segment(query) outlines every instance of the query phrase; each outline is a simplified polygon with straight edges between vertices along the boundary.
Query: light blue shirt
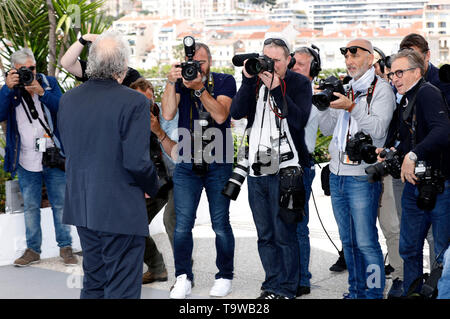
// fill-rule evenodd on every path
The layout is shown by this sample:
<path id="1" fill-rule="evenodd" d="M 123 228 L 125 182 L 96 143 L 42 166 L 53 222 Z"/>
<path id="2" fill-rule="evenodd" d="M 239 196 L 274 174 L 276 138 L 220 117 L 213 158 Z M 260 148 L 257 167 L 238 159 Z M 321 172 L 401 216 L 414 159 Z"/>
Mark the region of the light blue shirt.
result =
<path id="1" fill-rule="evenodd" d="M 172 120 L 168 121 L 163 118 L 162 113 L 161 105 L 158 105 L 159 109 L 160 109 L 159 118 L 160 126 L 170 139 L 176 142 L 178 141 L 178 116 L 179 118 L 178 110 L 175 116 Z M 164 151 L 163 147 L 160 148 L 162 149 L 164 156 L 164 158 L 163 158 L 169 172 L 169 175 L 172 176 L 175 165 L 175 161 Z"/>

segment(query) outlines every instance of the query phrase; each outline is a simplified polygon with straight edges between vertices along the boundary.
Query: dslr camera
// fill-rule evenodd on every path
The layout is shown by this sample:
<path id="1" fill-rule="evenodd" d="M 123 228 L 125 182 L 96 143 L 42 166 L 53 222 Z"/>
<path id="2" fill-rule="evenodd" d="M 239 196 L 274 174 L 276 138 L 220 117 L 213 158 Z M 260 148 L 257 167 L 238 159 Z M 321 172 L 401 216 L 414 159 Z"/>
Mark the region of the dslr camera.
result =
<path id="1" fill-rule="evenodd" d="M 362 132 L 358 132 L 347 142 L 346 149 L 347 154 L 350 160 L 356 162 L 361 162 L 361 160 L 369 164 L 375 163 L 377 159 L 376 148 L 373 144 L 373 142 L 369 134 L 365 134 Z"/>
<path id="2" fill-rule="evenodd" d="M 417 205 L 421 210 L 430 211 L 435 207 L 437 194 L 443 193 L 445 186 L 445 176 L 437 169 L 432 169 L 429 165 L 428 167 L 424 161 L 418 161 L 416 165 L 415 172 L 416 177 L 418 177 L 418 181 L 417 186 L 419 193 L 417 200 Z"/>
<path id="3" fill-rule="evenodd" d="M 266 148 L 265 150 L 259 150 L 259 148 L 256 154 L 255 153 L 255 158 L 254 162 L 251 167 L 255 175 L 256 176 L 260 176 L 264 174 L 272 174 L 276 173 L 278 169 L 278 164 L 276 167 L 272 167 L 272 157 L 274 158 L 278 158 L 278 154 L 277 153 L 274 149 L 270 148 Z"/>
<path id="4" fill-rule="evenodd" d="M 319 87 L 318 89 L 322 91 L 312 96 L 312 102 L 320 111 L 324 111 L 330 106 L 330 102 L 338 99 L 339 98 L 332 93 L 337 92 L 345 95 L 346 93 L 343 85 L 341 81 L 337 78 L 333 76 L 331 76 L 324 80 L 323 79 L 319 81 Z"/>
<path id="5" fill-rule="evenodd" d="M 19 88 L 23 88 L 26 86 L 30 85 L 33 81 L 35 77 L 33 71 L 30 69 L 24 66 L 23 66 L 16 70 L 19 77 L 19 82 L 15 87 Z M 8 76 L 9 72 L 8 73 L 7 71 L 6 76 Z"/>
<path id="6" fill-rule="evenodd" d="M 155 166 L 156 170 L 159 180 L 159 189 L 156 198 L 167 199 L 168 197 L 168 192 L 172 189 L 173 185 L 172 179 L 168 174 L 167 168 L 164 162 L 161 147 L 156 135 L 152 133 L 150 139 L 150 157 Z M 151 113 L 159 120 L 159 114 L 160 110 L 157 104 L 153 103 L 151 107 Z"/>
<path id="7" fill-rule="evenodd" d="M 213 120 L 209 112 L 199 110 L 199 117 L 197 122 L 200 126 L 200 130 L 194 130 L 194 133 L 192 135 L 192 145 L 194 145 L 194 160 L 192 168 L 194 173 L 200 176 L 205 176 L 208 170 L 208 163 L 204 159 L 203 154 L 206 147 L 212 140 L 212 138 L 207 136 L 205 133 L 207 129 L 213 125 Z M 198 147 L 195 141 L 199 141 L 197 140 L 201 140 L 201 147 Z M 202 159 L 199 163 L 196 159 Z"/>
<path id="8" fill-rule="evenodd" d="M 381 178 L 390 174 L 393 178 L 398 179 L 400 178 L 401 168 L 404 156 L 397 151 L 393 151 L 386 149 L 380 153 L 380 157 L 385 159 L 384 161 L 368 167 L 364 170 L 368 175 L 368 181 L 371 183 L 382 180 Z"/>
<path id="9" fill-rule="evenodd" d="M 265 71 L 272 73 L 274 72 L 274 60 L 264 55 L 262 56 L 249 58 L 246 63 L 245 65 L 245 69 L 247 73 L 253 76 Z"/>
<path id="10" fill-rule="evenodd" d="M 43 153 L 42 162 L 43 165 L 52 168 L 58 168 L 63 171 L 65 171 L 65 159 L 60 153 L 60 149 L 57 147 L 49 147 L 51 148 L 47 148 L 45 152 Z"/>
<path id="11" fill-rule="evenodd" d="M 195 54 L 195 39 L 190 36 L 186 36 L 183 40 L 184 50 L 185 48 L 185 54 L 188 59 L 187 61 L 181 63 L 179 66 L 182 70 L 181 71 L 182 77 L 187 81 L 191 81 L 196 79 L 199 73 L 201 73 L 201 67 L 200 62 L 192 60 Z"/>

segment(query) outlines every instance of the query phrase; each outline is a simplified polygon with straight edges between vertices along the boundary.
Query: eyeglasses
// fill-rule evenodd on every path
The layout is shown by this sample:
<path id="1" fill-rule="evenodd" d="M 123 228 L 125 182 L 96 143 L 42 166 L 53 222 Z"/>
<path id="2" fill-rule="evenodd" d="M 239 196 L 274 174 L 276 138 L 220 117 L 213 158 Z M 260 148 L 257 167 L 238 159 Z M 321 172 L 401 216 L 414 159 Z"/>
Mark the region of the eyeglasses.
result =
<path id="1" fill-rule="evenodd" d="M 36 68 L 36 66 L 32 66 L 28 67 L 29 70 L 34 71 Z"/>
<path id="2" fill-rule="evenodd" d="M 284 40 L 277 38 L 269 38 L 264 41 L 264 45 L 268 45 L 272 43 L 273 43 L 279 46 L 283 46 L 287 48 L 289 51 L 289 48 L 285 42 Z"/>
<path id="3" fill-rule="evenodd" d="M 370 53 L 372 53 L 371 51 L 365 48 L 358 46 L 352 46 L 348 47 L 341 47 L 340 50 L 341 54 L 344 55 L 348 52 L 346 51 L 350 51 L 351 54 L 356 54 L 358 48 L 362 50 L 366 51 Z"/>
<path id="4" fill-rule="evenodd" d="M 407 71 L 414 70 L 417 68 L 407 68 L 409 69 L 401 70 L 396 70 L 395 72 L 391 72 L 387 74 L 387 76 L 389 80 L 393 80 L 393 79 L 394 73 L 397 78 L 401 78 L 403 77 L 403 73 Z"/>

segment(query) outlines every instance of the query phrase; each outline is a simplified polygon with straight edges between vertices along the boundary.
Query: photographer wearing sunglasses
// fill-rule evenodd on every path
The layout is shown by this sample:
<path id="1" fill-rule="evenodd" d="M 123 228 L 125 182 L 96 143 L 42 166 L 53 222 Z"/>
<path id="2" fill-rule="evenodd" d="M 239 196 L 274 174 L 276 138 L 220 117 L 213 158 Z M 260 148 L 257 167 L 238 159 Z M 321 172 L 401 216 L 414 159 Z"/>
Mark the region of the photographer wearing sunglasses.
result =
<path id="1" fill-rule="evenodd" d="M 352 77 L 345 95 L 333 91 L 336 100 L 330 102 L 330 107 L 319 113 L 319 126 L 322 134 L 334 136 L 329 147 L 331 157 L 330 166 L 330 190 L 333 209 L 342 243 L 349 276 L 349 292 L 345 297 L 352 298 L 360 298 L 379 299 L 383 298 L 385 279 L 383 254 L 379 243 L 376 223 L 378 211 L 378 203 L 381 192 L 381 182 L 369 183 L 365 168 L 369 165 L 361 158 L 354 158 L 347 150 L 351 145 L 350 141 L 360 132 L 371 136 L 374 145 L 381 147 L 384 143 L 395 106 L 395 96 L 389 84 L 376 75 L 373 65 L 374 51 L 371 42 L 364 39 L 356 39 L 349 42 L 346 47 L 340 49 L 345 59 L 348 74 Z M 377 277 L 377 284 L 365 287 L 371 275 Z M 364 276 L 356 274 L 359 267 L 364 268 Z M 361 198 L 365 199 L 362 205 Z"/>

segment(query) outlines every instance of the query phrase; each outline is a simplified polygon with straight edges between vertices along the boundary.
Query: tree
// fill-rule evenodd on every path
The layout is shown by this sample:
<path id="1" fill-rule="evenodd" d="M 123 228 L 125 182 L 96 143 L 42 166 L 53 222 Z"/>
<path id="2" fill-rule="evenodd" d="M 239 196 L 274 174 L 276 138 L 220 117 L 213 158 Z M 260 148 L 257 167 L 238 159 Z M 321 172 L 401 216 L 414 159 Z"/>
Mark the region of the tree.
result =
<path id="1" fill-rule="evenodd" d="M 7 51 L 0 54 L 7 60 L 14 51 L 24 47 L 29 47 L 33 52 L 36 59 L 37 69 L 41 71 L 47 70 L 49 75 L 57 75 L 61 70 L 59 63 L 60 59 L 71 44 L 77 40 L 77 35 L 80 30 L 82 34 L 89 32 L 94 33 L 102 33 L 111 24 L 105 23 L 105 15 L 98 11 L 105 0 L 0 0 L 0 29 L 1 39 Z M 13 17 L 13 13 L 18 14 Z"/>

